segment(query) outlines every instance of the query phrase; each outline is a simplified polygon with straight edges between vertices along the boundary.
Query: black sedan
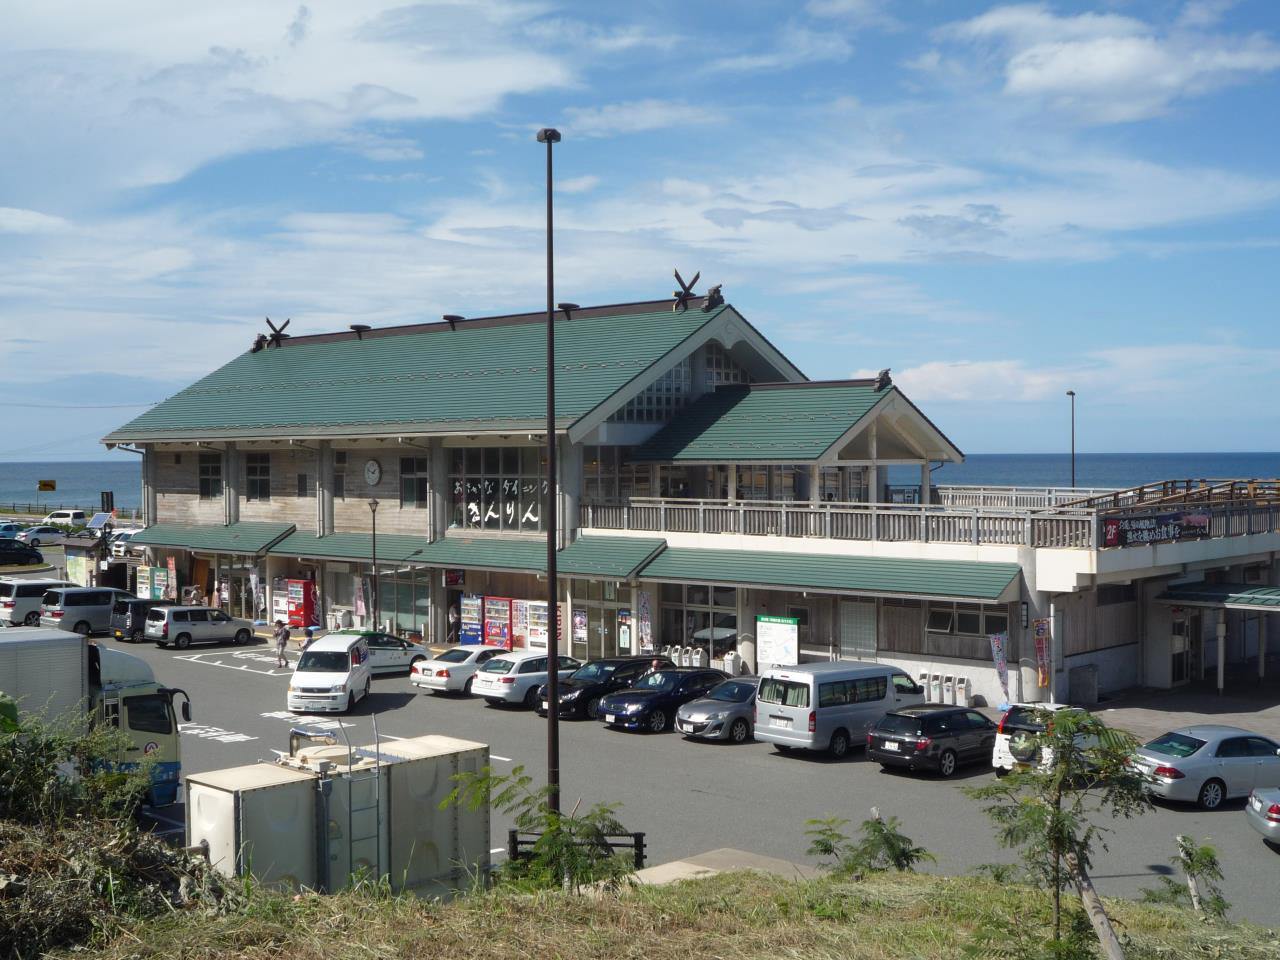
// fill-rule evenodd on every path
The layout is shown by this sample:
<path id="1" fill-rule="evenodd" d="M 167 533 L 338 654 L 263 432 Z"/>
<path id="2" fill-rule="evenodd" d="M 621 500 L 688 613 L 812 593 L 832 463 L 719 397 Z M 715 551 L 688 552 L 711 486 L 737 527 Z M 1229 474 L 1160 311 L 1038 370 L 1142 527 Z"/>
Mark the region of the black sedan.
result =
<path id="1" fill-rule="evenodd" d="M 671 667 L 647 673 L 628 689 L 605 696 L 599 701 L 599 720 L 607 725 L 661 732 L 667 728 L 679 707 L 685 703 L 703 696 L 715 685 L 728 678 L 728 674 L 720 670 L 692 667 Z"/>
<path id="2" fill-rule="evenodd" d="M 43 556 L 30 545 L 11 538 L 0 538 L 0 565 L 26 565 L 43 563 Z"/>
<path id="3" fill-rule="evenodd" d="M 600 700 L 605 695 L 628 688 L 645 674 L 653 669 L 655 657 L 620 657 L 594 660 L 580 667 L 566 679 L 560 681 L 558 689 L 560 706 L 558 715 L 563 718 L 582 718 L 597 719 Z M 544 717 L 548 712 L 546 684 L 539 688 L 535 704 L 536 711 Z M 656 663 L 662 668 L 673 667 L 672 662 L 665 658 L 657 658 Z"/>
<path id="4" fill-rule="evenodd" d="M 945 778 L 953 775 L 960 764 L 981 761 L 990 765 L 997 727 L 995 723 L 980 713 L 969 708 L 936 704 L 927 704 L 896 710 L 887 714 L 871 727 L 867 736 L 867 757 L 886 767 L 904 767 L 910 770 L 930 770 Z"/>

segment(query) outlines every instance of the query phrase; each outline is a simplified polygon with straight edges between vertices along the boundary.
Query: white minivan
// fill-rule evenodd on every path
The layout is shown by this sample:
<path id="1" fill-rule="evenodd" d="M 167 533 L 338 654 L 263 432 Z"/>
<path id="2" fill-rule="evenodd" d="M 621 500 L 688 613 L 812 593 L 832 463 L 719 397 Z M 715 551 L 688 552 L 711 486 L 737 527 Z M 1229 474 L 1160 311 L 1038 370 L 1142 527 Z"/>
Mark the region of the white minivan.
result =
<path id="1" fill-rule="evenodd" d="M 84 510 L 60 509 L 50 513 L 39 522 L 43 524 L 52 524 L 76 526 L 83 526 L 86 522 L 86 516 Z"/>
<path id="2" fill-rule="evenodd" d="M 795 750 L 827 751 L 835 758 L 843 758 L 854 744 L 864 744 L 868 729 L 890 710 L 924 702 L 924 690 L 905 672 L 894 666 L 858 661 L 838 661 L 775 667 L 762 671 L 757 699 L 754 735 L 757 740 L 773 743 L 780 752 Z"/>
<path id="3" fill-rule="evenodd" d="M 346 712 L 369 694 L 372 676 L 368 640 L 364 635 L 335 633 L 316 640 L 303 651 L 288 685 L 287 709 L 292 712 Z"/>

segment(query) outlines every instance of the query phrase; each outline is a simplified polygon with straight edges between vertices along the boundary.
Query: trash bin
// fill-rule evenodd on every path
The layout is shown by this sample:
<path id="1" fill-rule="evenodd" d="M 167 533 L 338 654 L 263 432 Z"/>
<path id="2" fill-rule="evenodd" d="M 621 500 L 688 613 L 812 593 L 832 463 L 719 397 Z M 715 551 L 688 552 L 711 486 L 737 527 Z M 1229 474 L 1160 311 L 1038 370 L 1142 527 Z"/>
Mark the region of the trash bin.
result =
<path id="1" fill-rule="evenodd" d="M 942 686 L 942 698 L 940 702 L 954 705 L 956 701 L 955 681 L 953 676 L 949 675 L 943 677 Z"/>
<path id="2" fill-rule="evenodd" d="M 927 672 L 918 674 L 918 684 L 924 694 L 927 701 L 929 697 L 929 675 Z"/>
<path id="3" fill-rule="evenodd" d="M 972 685 L 969 677 L 956 677 L 956 701 L 958 705 L 967 706 L 972 706 Z"/>
<path id="4" fill-rule="evenodd" d="M 942 703 L 942 676 L 939 674 L 931 674 L 928 689 L 928 702 Z"/>
<path id="5" fill-rule="evenodd" d="M 696 667 L 703 667 L 706 656 L 706 651 L 699 647 L 693 649 L 690 665 Z"/>
<path id="6" fill-rule="evenodd" d="M 735 651 L 729 651 L 724 655 L 723 668 L 730 676 L 737 676 L 741 671 L 739 654 Z"/>
<path id="7" fill-rule="evenodd" d="M 680 665 L 685 666 L 692 666 L 692 664 L 693 647 L 686 646 L 681 649 L 680 654 Z"/>

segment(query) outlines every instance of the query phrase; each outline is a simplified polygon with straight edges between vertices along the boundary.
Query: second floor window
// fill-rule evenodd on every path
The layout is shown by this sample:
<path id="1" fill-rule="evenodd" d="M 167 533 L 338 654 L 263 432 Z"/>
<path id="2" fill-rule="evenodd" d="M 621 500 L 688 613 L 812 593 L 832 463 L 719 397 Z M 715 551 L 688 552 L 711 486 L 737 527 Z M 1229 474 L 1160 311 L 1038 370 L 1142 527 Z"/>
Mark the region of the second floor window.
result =
<path id="1" fill-rule="evenodd" d="M 198 475 L 199 498 L 203 500 L 217 499 L 222 497 L 223 491 L 222 464 L 222 456 L 218 453 L 203 453 L 199 454 Z"/>
<path id="2" fill-rule="evenodd" d="M 246 475 L 246 499 L 250 501 L 259 500 L 265 501 L 270 499 L 270 453 L 249 453 L 245 455 Z"/>
<path id="3" fill-rule="evenodd" d="M 401 506 L 425 509 L 429 502 L 429 458 L 401 457 L 400 462 L 401 490 Z"/>

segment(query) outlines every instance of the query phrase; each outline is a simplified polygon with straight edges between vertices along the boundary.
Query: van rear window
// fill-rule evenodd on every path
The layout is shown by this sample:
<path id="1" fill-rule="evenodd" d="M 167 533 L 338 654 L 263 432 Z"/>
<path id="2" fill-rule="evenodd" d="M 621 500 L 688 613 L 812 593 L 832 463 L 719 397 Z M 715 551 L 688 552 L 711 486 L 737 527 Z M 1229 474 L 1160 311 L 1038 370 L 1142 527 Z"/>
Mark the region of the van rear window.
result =
<path id="1" fill-rule="evenodd" d="M 9 582 L 0 582 L 0 598 L 8 598 L 13 597 L 16 593 L 16 584 Z"/>
<path id="2" fill-rule="evenodd" d="M 761 683 L 757 697 L 759 701 L 791 707 L 808 707 L 810 703 L 810 688 L 808 684 L 800 682 L 775 678 L 765 678 Z"/>

